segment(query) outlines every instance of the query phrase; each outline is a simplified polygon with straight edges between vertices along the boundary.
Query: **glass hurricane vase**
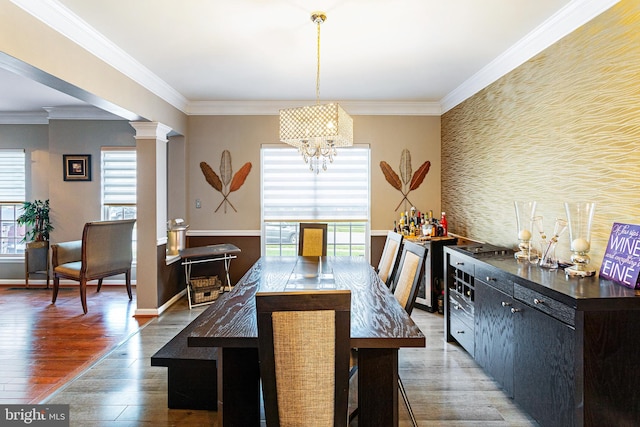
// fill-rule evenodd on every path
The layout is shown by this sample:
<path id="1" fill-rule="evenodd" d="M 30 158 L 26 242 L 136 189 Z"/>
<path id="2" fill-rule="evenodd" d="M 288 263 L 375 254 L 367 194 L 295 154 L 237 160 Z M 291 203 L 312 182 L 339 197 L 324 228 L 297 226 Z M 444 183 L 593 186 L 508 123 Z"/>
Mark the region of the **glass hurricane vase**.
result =
<path id="1" fill-rule="evenodd" d="M 519 251 L 514 254 L 516 260 L 526 262 L 537 262 L 537 254 L 535 251 L 531 252 L 531 243 L 533 224 L 533 218 L 535 214 L 536 202 L 532 201 L 522 202 L 524 201 L 515 201 L 514 204 L 516 215 L 517 228 L 519 244 Z"/>
<path id="2" fill-rule="evenodd" d="M 586 277 L 595 275 L 595 269 L 589 266 L 590 260 L 589 253 L 591 246 L 591 232 L 593 217 L 595 209 L 595 203 L 591 202 L 565 202 L 565 208 L 569 225 L 571 258 L 572 265 L 564 269 L 568 276 Z"/>

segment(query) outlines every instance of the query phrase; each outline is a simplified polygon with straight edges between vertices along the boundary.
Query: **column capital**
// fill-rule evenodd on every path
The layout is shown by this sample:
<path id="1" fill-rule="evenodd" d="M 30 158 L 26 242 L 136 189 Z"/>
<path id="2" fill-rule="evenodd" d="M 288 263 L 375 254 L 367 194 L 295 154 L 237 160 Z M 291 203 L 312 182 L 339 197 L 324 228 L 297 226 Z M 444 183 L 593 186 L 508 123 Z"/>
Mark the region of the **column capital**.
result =
<path id="1" fill-rule="evenodd" d="M 164 124 L 157 122 L 128 122 L 136 131 L 135 139 L 153 139 L 160 140 L 166 142 L 168 141 L 167 135 L 172 129 Z"/>

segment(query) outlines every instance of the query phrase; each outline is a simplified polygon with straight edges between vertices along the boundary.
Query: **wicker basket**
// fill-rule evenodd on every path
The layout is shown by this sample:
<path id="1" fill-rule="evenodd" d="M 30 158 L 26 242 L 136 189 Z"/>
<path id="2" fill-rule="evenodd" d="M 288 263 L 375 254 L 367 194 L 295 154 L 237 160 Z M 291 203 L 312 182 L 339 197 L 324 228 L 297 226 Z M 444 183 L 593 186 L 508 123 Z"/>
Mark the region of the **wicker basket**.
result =
<path id="1" fill-rule="evenodd" d="M 193 303 L 197 304 L 214 301 L 217 299 L 220 293 L 221 286 L 221 282 L 217 276 L 208 276 L 204 277 L 199 277 L 191 278 L 192 296 Z"/>

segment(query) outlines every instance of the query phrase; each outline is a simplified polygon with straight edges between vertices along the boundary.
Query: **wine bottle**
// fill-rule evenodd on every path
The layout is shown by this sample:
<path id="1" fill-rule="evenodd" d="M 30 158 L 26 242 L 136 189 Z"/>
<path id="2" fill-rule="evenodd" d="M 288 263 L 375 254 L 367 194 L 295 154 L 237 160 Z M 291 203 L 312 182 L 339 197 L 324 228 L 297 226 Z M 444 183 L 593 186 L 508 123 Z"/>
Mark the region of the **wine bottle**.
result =
<path id="1" fill-rule="evenodd" d="M 441 217 L 440 223 L 442 227 L 442 234 L 443 236 L 447 236 L 448 234 L 448 225 L 445 212 L 442 212 Z"/>

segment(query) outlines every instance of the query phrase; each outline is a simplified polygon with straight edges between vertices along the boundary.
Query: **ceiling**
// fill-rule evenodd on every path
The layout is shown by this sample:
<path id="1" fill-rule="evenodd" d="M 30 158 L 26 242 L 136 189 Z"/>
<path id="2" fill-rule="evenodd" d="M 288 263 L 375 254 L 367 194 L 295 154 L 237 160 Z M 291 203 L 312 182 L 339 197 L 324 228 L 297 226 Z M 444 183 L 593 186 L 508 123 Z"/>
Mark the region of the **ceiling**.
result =
<path id="1" fill-rule="evenodd" d="M 577 10 L 584 12 L 584 3 L 613 3 L 609 0 L 322 0 L 108 0 L 11 0 L 16 4 L 94 53 L 186 113 L 192 114 L 204 105 L 223 103 L 314 101 L 316 93 L 316 26 L 310 20 L 311 11 L 321 10 L 327 13 L 327 21 L 321 25 L 320 99 L 356 105 L 383 103 L 412 103 L 434 107 L 437 113 L 451 107 L 499 76 L 507 72 L 595 15 L 574 19 Z M 83 105 L 81 101 L 1 69 L 0 74 L 0 111 L 35 111 L 50 107 Z M 514 53 L 516 45 L 527 58 L 518 58 Z M 558 22 L 572 21 L 561 30 Z"/>

